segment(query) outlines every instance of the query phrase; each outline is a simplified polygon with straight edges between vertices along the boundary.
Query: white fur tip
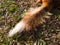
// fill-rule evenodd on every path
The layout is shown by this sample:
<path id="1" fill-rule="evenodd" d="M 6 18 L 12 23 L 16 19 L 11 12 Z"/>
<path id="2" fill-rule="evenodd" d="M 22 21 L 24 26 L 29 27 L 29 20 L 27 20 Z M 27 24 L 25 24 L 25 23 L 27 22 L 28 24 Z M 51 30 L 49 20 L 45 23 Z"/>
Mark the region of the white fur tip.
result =
<path id="1" fill-rule="evenodd" d="M 12 37 L 14 35 L 19 32 L 22 32 L 23 31 L 25 27 L 25 23 L 24 22 L 20 22 L 17 24 L 16 25 L 13 29 L 9 31 L 8 37 Z"/>
<path id="2" fill-rule="evenodd" d="M 12 30 L 10 30 L 8 34 L 8 37 L 12 37 L 13 35 Z"/>

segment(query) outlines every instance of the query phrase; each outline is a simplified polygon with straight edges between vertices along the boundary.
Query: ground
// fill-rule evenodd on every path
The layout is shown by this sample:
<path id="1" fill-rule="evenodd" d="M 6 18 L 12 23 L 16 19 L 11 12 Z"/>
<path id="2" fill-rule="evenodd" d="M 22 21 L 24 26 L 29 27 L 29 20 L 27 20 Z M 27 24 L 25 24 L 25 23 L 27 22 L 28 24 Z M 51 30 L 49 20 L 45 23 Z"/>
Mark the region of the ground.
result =
<path id="1" fill-rule="evenodd" d="M 36 31 L 34 31 L 30 33 L 31 32 L 24 32 L 21 34 L 19 34 L 11 38 L 8 38 L 7 36 L 10 29 L 14 27 L 16 23 L 18 23 L 21 18 L 22 20 L 23 14 L 24 12 L 30 8 L 28 7 L 32 7 L 36 6 L 35 2 L 32 0 L 33 1 L 29 0 L 0 0 L 0 45 L 34 45 L 32 44 L 41 45 L 60 45 L 60 10 L 56 10 L 58 9 L 52 11 L 53 14 L 50 19 L 46 20 L 46 23 L 45 23 L 39 27 L 41 28 Z M 33 2 L 34 2 L 34 3 L 33 4 Z M 39 5 L 39 4 L 38 3 L 38 5 Z"/>

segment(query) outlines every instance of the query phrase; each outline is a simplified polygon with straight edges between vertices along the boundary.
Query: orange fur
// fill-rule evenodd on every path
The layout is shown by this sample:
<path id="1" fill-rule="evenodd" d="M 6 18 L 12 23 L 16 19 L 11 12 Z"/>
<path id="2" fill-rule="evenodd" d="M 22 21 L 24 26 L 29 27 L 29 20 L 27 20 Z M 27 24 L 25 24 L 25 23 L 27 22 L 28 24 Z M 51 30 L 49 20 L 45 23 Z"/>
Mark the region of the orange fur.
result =
<path id="1" fill-rule="evenodd" d="M 60 0 L 37 0 L 37 4 L 38 2 L 42 2 L 42 6 L 41 4 L 40 8 L 44 8 L 47 7 L 48 11 L 51 11 L 54 7 L 56 9 L 60 9 Z"/>
<path id="2" fill-rule="evenodd" d="M 45 19 L 51 17 L 49 16 L 51 15 L 47 14 L 48 13 L 43 10 L 42 11 L 38 10 L 40 11 L 35 12 L 37 13 L 31 14 L 33 12 L 29 12 L 31 11 L 25 13 L 25 15 L 21 21 L 24 21 L 22 22 L 26 23 L 26 29 L 27 31 L 30 30 L 34 29 L 40 25 L 44 23 L 42 22 L 45 22 Z M 38 8 L 36 10 L 40 8 L 38 6 Z M 36 9 L 34 8 L 33 8 L 34 10 Z"/>

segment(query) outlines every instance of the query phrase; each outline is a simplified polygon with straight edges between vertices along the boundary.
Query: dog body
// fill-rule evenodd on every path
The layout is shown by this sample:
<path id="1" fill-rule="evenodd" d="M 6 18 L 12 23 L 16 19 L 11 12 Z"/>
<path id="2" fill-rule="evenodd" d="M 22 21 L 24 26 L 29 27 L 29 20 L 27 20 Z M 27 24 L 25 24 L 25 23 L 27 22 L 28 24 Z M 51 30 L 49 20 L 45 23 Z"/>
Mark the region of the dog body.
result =
<path id="1" fill-rule="evenodd" d="M 47 10 L 50 11 L 53 9 L 60 9 L 60 0 L 37 0 L 37 3 L 40 2 L 43 4 L 41 5 L 42 7 L 43 8 L 47 7 Z M 44 7 L 44 6 L 45 6 L 46 7 Z"/>

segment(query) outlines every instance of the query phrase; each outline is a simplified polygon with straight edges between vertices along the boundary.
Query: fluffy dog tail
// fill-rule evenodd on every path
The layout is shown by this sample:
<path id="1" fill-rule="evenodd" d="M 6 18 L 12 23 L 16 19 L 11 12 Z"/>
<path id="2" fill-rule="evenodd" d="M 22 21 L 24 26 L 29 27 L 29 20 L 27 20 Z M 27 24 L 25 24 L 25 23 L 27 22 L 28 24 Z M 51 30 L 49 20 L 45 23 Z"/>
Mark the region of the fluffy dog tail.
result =
<path id="1" fill-rule="evenodd" d="M 35 28 L 44 22 L 45 22 L 45 18 L 47 18 L 51 17 L 43 12 L 42 11 L 42 15 L 41 16 L 41 11 L 39 7 L 37 8 L 31 8 L 27 13 L 26 11 L 25 15 L 22 20 L 18 23 L 16 25 L 11 31 L 10 29 L 8 36 L 11 37 L 17 33 L 19 32 L 20 34 L 23 30 L 24 32 L 24 29 L 28 30 L 26 31 L 31 30 Z M 44 13 L 44 14 L 43 15 L 43 13 Z M 39 14 L 40 14 L 40 15 L 39 16 Z"/>

